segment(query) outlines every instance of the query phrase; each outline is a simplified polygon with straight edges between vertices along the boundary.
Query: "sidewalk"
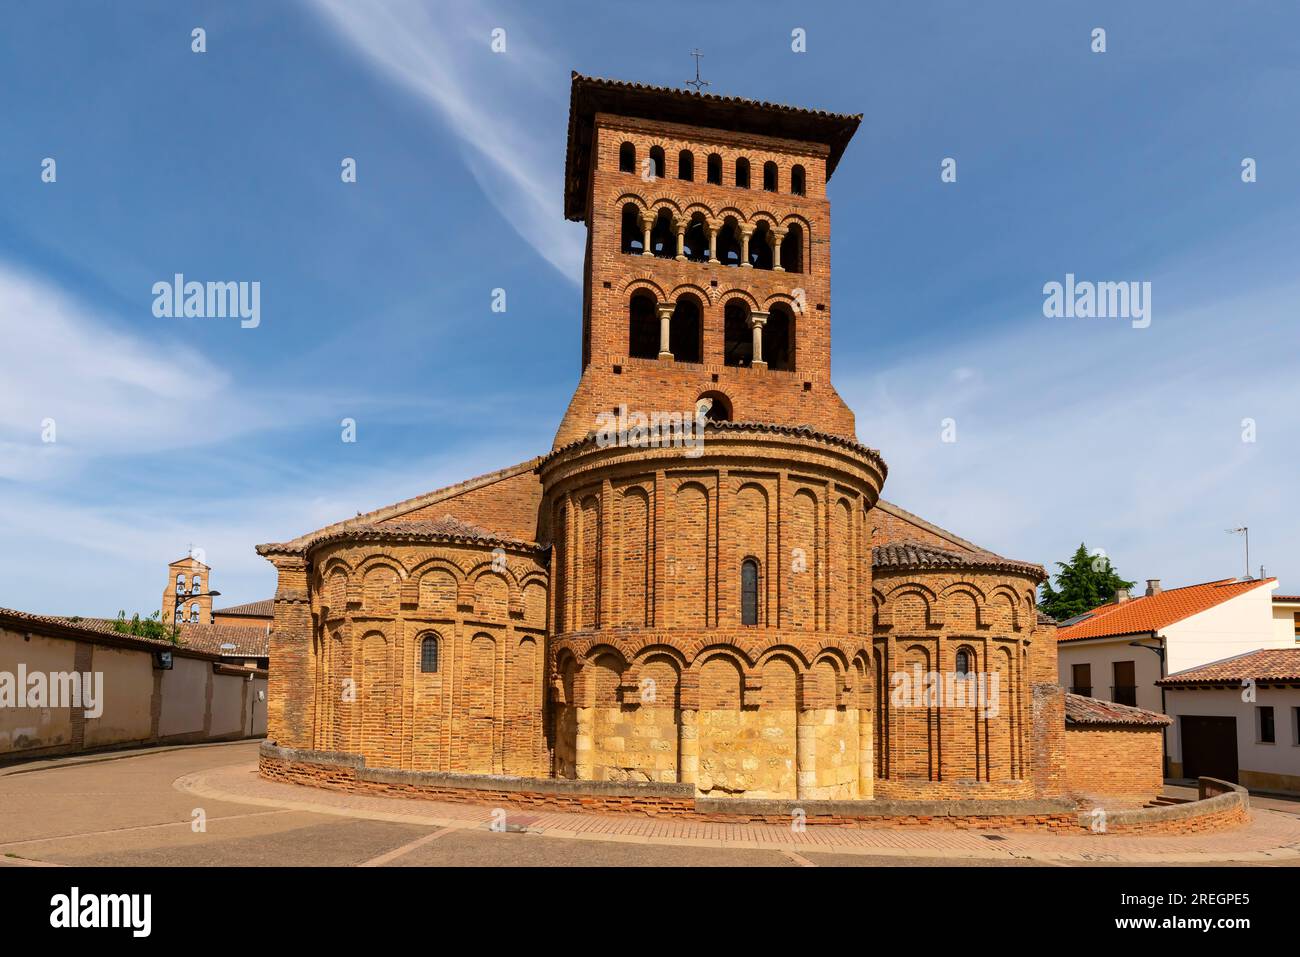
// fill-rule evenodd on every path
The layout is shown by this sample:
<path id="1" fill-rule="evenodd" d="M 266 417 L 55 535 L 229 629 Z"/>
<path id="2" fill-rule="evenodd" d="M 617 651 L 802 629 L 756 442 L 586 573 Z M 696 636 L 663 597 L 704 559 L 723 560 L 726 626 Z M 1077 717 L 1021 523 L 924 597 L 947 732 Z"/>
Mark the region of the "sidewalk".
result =
<path id="1" fill-rule="evenodd" d="M 1260 863 L 1293 861 L 1300 858 L 1300 817 L 1266 808 L 1253 808 L 1251 824 L 1224 832 L 1168 836 L 1080 835 L 1030 831 L 983 831 L 845 828 L 812 825 L 799 833 L 782 825 L 714 823 L 632 816 L 504 809 L 504 827 L 552 838 L 703 847 L 766 849 L 789 853 L 802 850 L 881 856 L 979 859 L 996 860 L 1019 859 L 1050 863 Z M 186 774 L 174 782 L 176 789 L 210 799 L 347 817 L 467 830 L 485 829 L 503 816 L 491 807 L 326 790 L 263 780 L 252 763 L 247 762 Z"/>

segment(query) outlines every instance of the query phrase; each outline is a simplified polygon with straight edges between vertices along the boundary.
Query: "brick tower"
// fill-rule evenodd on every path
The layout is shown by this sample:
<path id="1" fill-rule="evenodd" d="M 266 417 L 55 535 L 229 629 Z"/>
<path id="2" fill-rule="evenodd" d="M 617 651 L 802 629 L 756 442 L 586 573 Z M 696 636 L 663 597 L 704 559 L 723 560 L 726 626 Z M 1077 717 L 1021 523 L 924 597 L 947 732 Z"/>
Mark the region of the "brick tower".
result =
<path id="1" fill-rule="evenodd" d="M 212 619 L 212 602 L 210 582 L 210 567 L 192 555 L 188 555 L 168 564 L 168 576 L 161 603 L 161 619 L 165 624 L 172 621 L 210 623 Z M 178 607 L 177 596 L 184 596 Z"/>
<path id="2" fill-rule="evenodd" d="M 642 411 L 692 409 L 702 395 L 713 399 L 712 418 L 796 426 L 854 439 L 854 419 L 830 383 L 830 212 L 825 186 L 861 118 L 576 76 L 572 85 L 565 197 L 566 217 L 588 224 L 582 333 L 582 379 L 555 438 L 558 447 L 591 431 L 595 417 L 621 403 Z"/>

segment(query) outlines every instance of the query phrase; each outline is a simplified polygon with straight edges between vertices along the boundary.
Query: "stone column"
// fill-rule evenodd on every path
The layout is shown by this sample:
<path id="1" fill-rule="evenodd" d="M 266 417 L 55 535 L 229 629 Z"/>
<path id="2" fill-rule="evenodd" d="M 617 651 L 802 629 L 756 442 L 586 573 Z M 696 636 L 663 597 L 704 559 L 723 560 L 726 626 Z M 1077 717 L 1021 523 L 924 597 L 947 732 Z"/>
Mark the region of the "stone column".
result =
<path id="1" fill-rule="evenodd" d="M 874 717 L 870 701 L 864 687 L 859 689 L 858 698 L 858 800 L 869 800 L 873 798 L 874 790 L 874 779 L 873 756 L 874 751 L 873 730 L 873 721 Z M 860 674 L 860 680 L 866 680 L 865 676 Z"/>
<path id="2" fill-rule="evenodd" d="M 651 245 L 651 232 L 656 217 L 652 214 L 643 210 L 639 215 L 639 223 L 643 231 L 643 256 L 653 256 Z"/>
<path id="3" fill-rule="evenodd" d="M 816 752 L 816 710 L 806 706 L 806 702 L 800 702 L 797 714 L 796 743 L 796 771 L 797 795 L 799 799 L 815 799 L 817 795 Z"/>
<path id="4" fill-rule="evenodd" d="M 575 773 L 578 780 L 592 780 L 594 776 L 594 708 L 580 706 L 575 708 L 576 722 L 575 747 Z"/>
<path id="5" fill-rule="evenodd" d="M 781 248 L 781 243 L 788 231 L 784 229 L 770 229 L 768 233 L 769 240 L 772 247 L 773 257 L 773 271 L 785 271 L 780 261 Z"/>
<path id="6" fill-rule="evenodd" d="M 684 254 L 684 234 L 688 225 L 688 221 L 680 218 L 675 221 L 674 225 L 676 237 L 676 250 L 675 259 L 678 261 L 683 261 L 687 258 Z"/>
<path id="7" fill-rule="evenodd" d="M 674 357 L 670 349 L 670 328 L 671 318 L 675 309 L 675 305 L 671 303 L 660 303 L 657 308 L 660 325 L 660 349 L 658 359 L 672 361 Z"/>
<path id="8" fill-rule="evenodd" d="M 762 312 L 752 312 L 748 320 L 752 335 L 752 367 L 760 369 L 767 369 L 767 364 L 763 358 L 762 348 L 763 338 L 763 330 L 770 313 Z"/>
<path id="9" fill-rule="evenodd" d="M 717 252 L 716 248 L 718 235 L 722 224 L 717 221 L 708 221 L 707 224 L 709 248 L 708 264 L 716 265 L 721 264 L 717 256 Z"/>
<path id="10" fill-rule="evenodd" d="M 679 782 L 695 785 L 698 779 L 699 751 L 698 728 L 698 718 L 697 711 L 693 709 L 682 709 L 679 714 Z"/>
<path id="11" fill-rule="evenodd" d="M 754 231 L 754 226 L 747 224 L 739 227 L 741 242 L 741 260 L 740 264 L 742 268 L 752 268 L 752 264 L 749 261 L 749 243 Z"/>

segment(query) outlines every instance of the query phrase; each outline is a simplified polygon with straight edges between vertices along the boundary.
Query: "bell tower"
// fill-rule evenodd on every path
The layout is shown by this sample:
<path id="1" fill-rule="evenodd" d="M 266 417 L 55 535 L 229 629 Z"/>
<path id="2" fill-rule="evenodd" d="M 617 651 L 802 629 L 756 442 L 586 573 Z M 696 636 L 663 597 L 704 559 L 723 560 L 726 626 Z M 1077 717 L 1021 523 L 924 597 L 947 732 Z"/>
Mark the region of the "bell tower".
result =
<path id="1" fill-rule="evenodd" d="M 588 225 L 582 332 L 582 379 L 554 440 L 557 447 L 591 433 L 599 415 L 624 406 L 646 412 L 692 411 L 703 398 L 711 402 L 710 418 L 799 427 L 856 440 L 853 415 L 830 384 L 830 212 L 825 185 L 862 118 L 682 90 L 590 78 L 573 74 L 564 197 L 566 217 Z"/>

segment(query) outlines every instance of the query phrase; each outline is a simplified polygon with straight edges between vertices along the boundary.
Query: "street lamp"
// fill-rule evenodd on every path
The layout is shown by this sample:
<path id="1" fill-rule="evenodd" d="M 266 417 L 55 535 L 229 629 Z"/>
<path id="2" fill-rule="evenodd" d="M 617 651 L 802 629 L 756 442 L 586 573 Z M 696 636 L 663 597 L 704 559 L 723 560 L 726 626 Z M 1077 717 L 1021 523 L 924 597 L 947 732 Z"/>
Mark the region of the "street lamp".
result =
<path id="1" fill-rule="evenodd" d="M 214 590 L 209 592 L 189 593 L 183 593 L 178 589 L 173 611 L 173 626 L 179 624 L 178 617 L 178 613 L 182 604 L 188 599 L 204 597 L 216 598 L 222 594 L 220 591 Z"/>

